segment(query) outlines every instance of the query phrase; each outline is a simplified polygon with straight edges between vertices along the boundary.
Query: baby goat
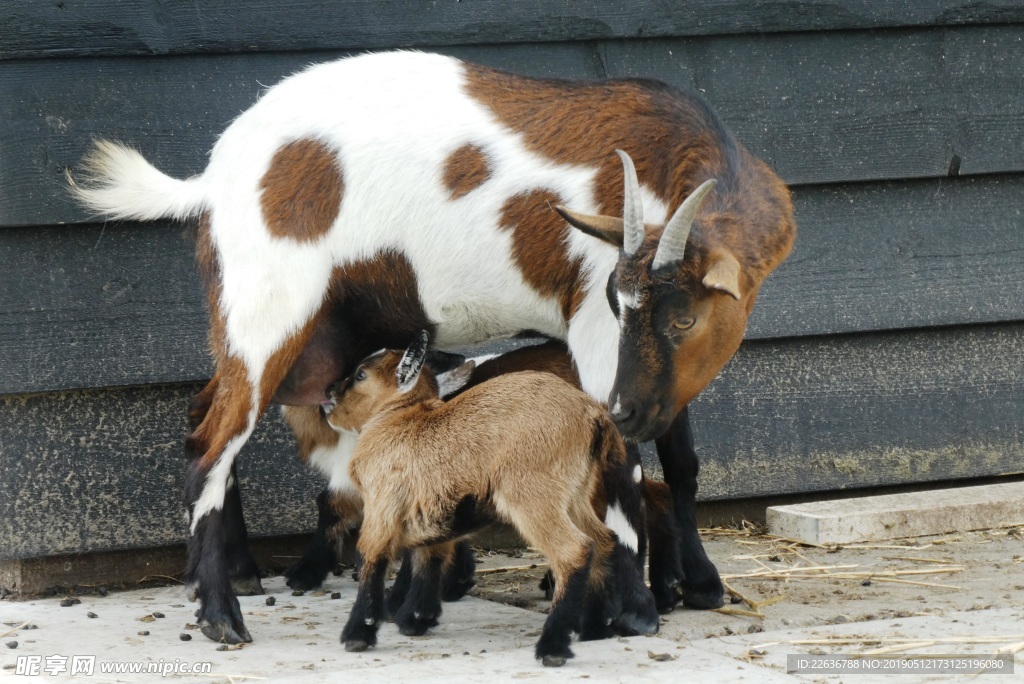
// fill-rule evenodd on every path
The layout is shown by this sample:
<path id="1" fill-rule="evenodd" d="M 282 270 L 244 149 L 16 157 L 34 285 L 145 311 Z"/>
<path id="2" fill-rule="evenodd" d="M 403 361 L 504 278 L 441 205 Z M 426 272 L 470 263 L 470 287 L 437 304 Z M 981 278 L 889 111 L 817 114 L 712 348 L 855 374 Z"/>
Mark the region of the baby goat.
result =
<path id="1" fill-rule="evenodd" d="M 362 508 L 356 492 L 339 484 L 348 483 L 347 468 L 356 441 L 348 442 L 345 450 L 337 447 L 346 436 L 329 429 L 320 410 L 309 407 L 284 407 L 283 414 L 299 439 L 301 459 L 325 473 L 332 482 L 317 498 L 319 523 L 311 542 L 298 562 L 285 572 L 292 589 L 312 589 L 320 586 L 332 568 L 341 561 L 342 541 L 354 538 L 362 519 Z M 605 523 L 617 526 L 616 535 L 632 540 L 633 531 L 646 530 L 646 538 L 638 533 L 634 559 L 642 566 L 649 541 L 650 561 L 650 586 L 659 612 L 669 612 L 680 598 L 677 589 L 684 576 L 677 540 L 678 533 L 672 514 L 672 499 L 667 484 L 643 477 L 637 444 L 627 444 L 630 475 L 639 480 L 644 510 L 642 516 L 638 501 L 613 501 L 613 516 L 606 518 Z M 553 374 L 573 386 L 580 387 L 578 374 L 567 346 L 559 340 L 515 348 L 507 352 L 457 362 L 458 355 L 429 353 L 426 364 L 435 372 L 441 398 L 450 399 L 499 375 L 525 371 L 539 371 Z M 404 635 L 420 635 L 434 625 L 442 607 L 436 598 L 419 591 L 411 557 L 407 554 L 386 602 L 386 611 Z M 459 600 L 474 584 L 475 559 L 466 542 L 460 542 L 452 548 L 435 547 L 443 578 L 442 601 Z M 607 625 L 584 625 L 581 639 L 609 636 Z M 611 632 L 630 633 L 629 626 L 616 621 Z M 550 600 L 552 588 L 547 577 L 542 585 Z M 339 467 L 344 471 L 344 477 L 337 477 Z M 446 371 L 438 373 L 438 363 Z"/>
<path id="2" fill-rule="evenodd" d="M 536 655 L 546 666 L 559 666 L 572 656 L 570 637 L 584 622 L 584 606 L 600 607 L 601 601 L 586 601 L 587 595 L 604 595 L 612 572 L 615 534 L 603 523 L 608 486 L 637 485 L 622 474 L 628 466 L 625 446 L 606 411 L 585 394 L 548 373 L 525 372 L 502 375 L 447 401 L 440 400 L 436 381 L 423 366 L 428 341 L 426 332 L 403 353 L 384 350 L 365 359 L 348 378 L 332 389 L 327 420 L 336 431 L 360 434 L 348 471 L 363 501 L 363 520 L 357 547 L 363 558 L 358 595 L 341 637 L 348 651 L 361 651 L 376 644 L 378 626 L 384 614 L 384 581 L 388 564 L 406 551 L 458 539 L 497 519 L 512 524 L 526 541 L 545 552 L 556 584 L 552 608 L 536 647 Z M 623 610 L 647 618 L 641 633 L 655 633 L 659 624 L 652 594 L 645 590 L 606 598 L 623 601 Z M 615 572 L 635 572 L 631 586 L 643 587 L 637 566 L 617 563 Z M 431 576 L 439 590 L 440 573 Z"/>

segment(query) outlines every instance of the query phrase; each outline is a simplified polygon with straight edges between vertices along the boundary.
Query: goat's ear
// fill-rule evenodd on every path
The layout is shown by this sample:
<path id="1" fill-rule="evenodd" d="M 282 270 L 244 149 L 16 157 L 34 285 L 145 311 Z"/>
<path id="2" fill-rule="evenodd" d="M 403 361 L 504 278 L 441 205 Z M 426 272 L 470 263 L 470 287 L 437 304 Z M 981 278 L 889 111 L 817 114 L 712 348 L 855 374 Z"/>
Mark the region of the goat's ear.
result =
<path id="1" fill-rule="evenodd" d="M 418 338 L 410 344 L 403 355 L 397 367 L 396 371 L 399 393 L 405 393 L 412 389 L 416 384 L 425 361 L 429 340 L 429 334 L 425 330 L 420 332 Z"/>
<path id="2" fill-rule="evenodd" d="M 705 287 L 727 293 L 737 300 L 741 298 L 740 287 L 740 275 L 741 267 L 739 262 L 733 254 L 726 250 L 715 250 L 712 254 L 709 267 L 702 281 Z"/>
<path id="3" fill-rule="evenodd" d="M 604 215 L 590 215 L 572 211 L 560 205 L 554 208 L 569 224 L 587 234 L 621 248 L 624 244 L 623 219 Z"/>
<path id="4" fill-rule="evenodd" d="M 460 390 L 469 382 L 476 367 L 476 362 L 471 359 L 453 369 L 449 370 L 436 376 L 436 380 L 438 384 L 438 396 L 444 399 L 450 395 Z"/>

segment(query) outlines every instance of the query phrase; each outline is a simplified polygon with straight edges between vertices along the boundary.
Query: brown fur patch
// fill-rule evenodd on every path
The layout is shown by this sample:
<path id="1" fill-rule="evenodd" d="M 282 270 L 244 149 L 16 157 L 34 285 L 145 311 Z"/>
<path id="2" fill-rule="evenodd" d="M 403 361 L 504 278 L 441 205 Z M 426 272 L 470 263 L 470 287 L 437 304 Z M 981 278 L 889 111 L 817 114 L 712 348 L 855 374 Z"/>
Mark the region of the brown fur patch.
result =
<path id="1" fill-rule="evenodd" d="M 678 92 L 653 82 L 630 80 L 614 80 L 596 83 L 586 83 L 528 78 L 474 65 L 466 65 L 467 89 L 471 96 L 483 103 L 507 126 L 522 133 L 528 149 L 558 162 L 600 168 L 596 182 L 600 214 L 622 216 L 623 171 L 614 149 L 624 149 L 633 158 L 640 180 L 671 206 L 677 206 L 696 185 L 712 176 L 700 173 L 701 169 L 714 169 L 725 164 L 721 148 L 707 132 L 707 115 L 699 103 L 679 97 Z"/>
<path id="2" fill-rule="evenodd" d="M 277 238 L 289 238 L 302 242 L 314 241 L 326 234 L 338 216 L 344 191 L 342 173 L 335 153 L 323 143 L 312 139 L 300 139 L 287 144 L 278 149 L 260 183 L 262 212 L 269 232 Z"/>
<path id="3" fill-rule="evenodd" d="M 284 409 L 283 413 L 285 420 L 291 429 L 298 442 L 300 459 L 307 462 L 313 451 L 320 446 L 329 448 L 335 446 L 339 439 L 338 435 L 327 423 L 319 407 L 305 406 L 289 406 Z"/>
<path id="4" fill-rule="evenodd" d="M 452 199 L 457 199 L 467 194 L 487 181 L 490 176 L 490 170 L 488 160 L 479 146 L 472 144 L 465 144 L 453 152 L 447 159 L 444 166 L 444 182 L 451 195 Z"/>
<path id="5" fill-rule="evenodd" d="M 565 343 L 553 340 L 541 344 L 522 347 L 485 361 L 474 369 L 470 379 L 459 393 L 463 392 L 490 379 L 510 373 L 531 370 L 545 372 L 555 375 L 576 388 L 580 388 L 579 376 Z"/>
<path id="6" fill-rule="evenodd" d="M 784 184 L 765 164 L 751 155 L 730 135 L 702 99 L 653 81 L 622 80 L 588 83 L 528 78 L 474 65 L 465 65 L 468 93 L 491 110 L 507 127 L 521 132 L 529 150 L 561 163 L 598 167 L 595 190 L 599 213 L 614 217 L 622 217 L 623 169 L 613 150 L 624 149 L 633 159 L 640 182 L 667 204 L 670 215 L 699 184 L 710 178 L 719 178 L 719 185 L 706 203 L 694 231 L 710 242 L 731 249 L 756 285 L 789 254 L 796 234 L 789 193 Z M 718 220 L 728 214 L 733 220 Z"/>
<path id="7" fill-rule="evenodd" d="M 549 190 L 536 190 L 511 197 L 503 205 L 499 222 L 501 228 L 512 231 L 513 258 L 527 283 L 542 295 L 558 298 L 561 304 L 563 316 L 568 320 L 581 303 L 584 295 L 580 274 L 581 260 L 577 258 L 570 259 L 567 252 L 568 227 L 564 220 L 554 211 L 554 207 L 562 201 L 559 196 Z"/>

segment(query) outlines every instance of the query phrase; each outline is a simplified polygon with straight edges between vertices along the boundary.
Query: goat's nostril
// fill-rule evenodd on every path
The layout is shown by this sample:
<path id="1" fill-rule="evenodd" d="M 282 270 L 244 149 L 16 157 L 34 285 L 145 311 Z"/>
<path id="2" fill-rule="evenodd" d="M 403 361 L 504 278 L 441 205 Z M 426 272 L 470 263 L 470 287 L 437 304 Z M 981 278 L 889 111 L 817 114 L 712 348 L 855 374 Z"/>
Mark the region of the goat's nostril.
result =
<path id="1" fill-rule="evenodd" d="M 610 414 L 613 420 L 616 424 L 620 424 L 626 422 L 635 415 L 635 407 L 630 401 L 623 402 L 620 395 L 616 395 L 615 399 L 610 409 Z"/>

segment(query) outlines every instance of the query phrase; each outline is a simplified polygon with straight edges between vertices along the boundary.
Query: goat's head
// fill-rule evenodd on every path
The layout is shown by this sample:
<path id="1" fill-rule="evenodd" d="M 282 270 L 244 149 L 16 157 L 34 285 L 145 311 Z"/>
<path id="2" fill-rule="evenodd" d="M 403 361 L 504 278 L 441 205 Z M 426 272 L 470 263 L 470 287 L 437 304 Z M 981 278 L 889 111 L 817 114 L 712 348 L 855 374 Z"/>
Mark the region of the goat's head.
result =
<path id="1" fill-rule="evenodd" d="M 621 248 L 619 260 L 607 283 L 607 298 L 620 326 L 617 374 L 608 401 L 613 419 L 627 437 L 643 441 L 663 434 L 676 414 L 716 376 L 740 345 L 755 288 L 749 285 L 736 256 L 724 246 L 707 244 L 704 230 L 687 244 L 693 223 L 701 224 L 697 211 L 713 191 L 716 180 L 708 179 L 688 196 L 664 227 L 644 227 L 640 190 L 633 162 L 626 153 L 619 151 L 625 170 L 624 218 L 578 214 L 559 206 L 558 210 L 572 226 Z"/>
<path id="2" fill-rule="evenodd" d="M 359 432 L 370 419 L 390 405 L 398 404 L 406 405 L 437 396 L 437 385 L 430 370 L 424 368 L 429 338 L 426 331 L 422 331 L 416 340 L 404 351 L 382 350 L 363 359 L 349 376 L 332 386 L 328 393 L 328 399 L 321 404 L 329 425 L 339 432 Z"/>

